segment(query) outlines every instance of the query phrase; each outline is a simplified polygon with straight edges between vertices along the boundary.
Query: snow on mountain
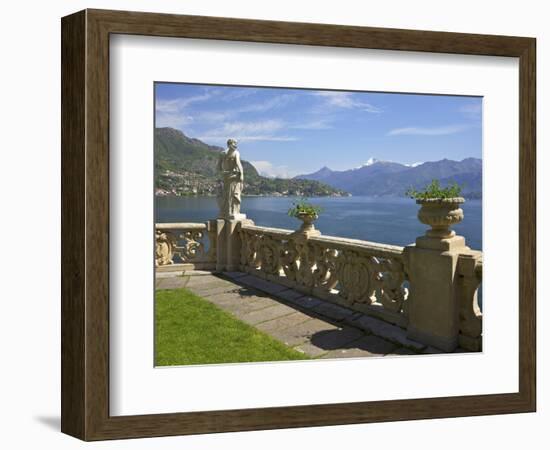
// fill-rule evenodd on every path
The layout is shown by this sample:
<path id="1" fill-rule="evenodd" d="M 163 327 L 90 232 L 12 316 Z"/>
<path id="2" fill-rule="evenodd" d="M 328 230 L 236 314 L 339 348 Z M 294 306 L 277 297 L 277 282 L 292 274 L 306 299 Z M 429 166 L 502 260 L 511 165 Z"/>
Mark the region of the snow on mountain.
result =
<path id="1" fill-rule="evenodd" d="M 371 166 L 378 163 L 383 163 L 390 162 L 392 161 L 386 161 L 380 160 L 376 158 L 372 157 L 370 157 L 366 162 L 359 166 L 351 170 L 355 170 L 360 169 L 362 168 Z"/>
<path id="2" fill-rule="evenodd" d="M 367 161 L 367 162 L 355 168 L 358 169 L 364 167 L 372 166 L 372 165 L 380 163 L 394 163 L 394 161 L 386 160 L 382 160 L 372 157 L 370 157 Z M 398 163 L 396 164 L 401 164 L 407 167 L 409 167 L 413 168 L 423 164 L 423 162 L 415 162 L 413 163 Z"/>
<path id="3" fill-rule="evenodd" d="M 383 162 L 373 157 L 372 157 L 368 159 L 368 161 L 363 165 L 366 166 L 370 166 L 377 163 L 381 162 Z"/>

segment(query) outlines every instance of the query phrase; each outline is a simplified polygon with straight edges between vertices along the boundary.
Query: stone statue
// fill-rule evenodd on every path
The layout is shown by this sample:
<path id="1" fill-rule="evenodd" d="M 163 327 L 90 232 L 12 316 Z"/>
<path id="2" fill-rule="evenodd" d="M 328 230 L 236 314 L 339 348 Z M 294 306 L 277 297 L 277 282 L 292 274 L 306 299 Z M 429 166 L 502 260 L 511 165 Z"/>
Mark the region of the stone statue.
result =
<path id="1" fill-rule="evenodd" d="M 223 183 L 219 199 L 220 213 L 220 217 L 233 220 L 238 220 L 246 218 L 245 214 L 240 214 L 241 196 L 244 184 L 244 175 L 239 153 L 237 149 L 237 141 L 233 139 L 228 139 L 227 144 L 227 150 L 221 154 L 218 163 L 218 172 L 220 173 Z"/>

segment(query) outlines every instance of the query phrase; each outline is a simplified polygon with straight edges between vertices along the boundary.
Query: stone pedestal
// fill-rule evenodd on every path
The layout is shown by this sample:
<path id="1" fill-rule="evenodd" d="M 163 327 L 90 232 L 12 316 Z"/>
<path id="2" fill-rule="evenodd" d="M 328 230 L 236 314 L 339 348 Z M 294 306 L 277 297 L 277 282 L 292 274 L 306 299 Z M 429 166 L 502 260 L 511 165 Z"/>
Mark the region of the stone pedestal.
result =
<path id="1" fill-rule="evenodd" d="M 303 222 L 300 228 L 291 235 L 295 238 L 299 238 L 308 239 L 311 237 L 320 236 L 321 232 L 315 228 L 314 223 L 318 216 L 317 214 L 309 214 L 301 213 L 297 216 Z"/>
<path id="2" fill-rule="evenodd" d="M 240 260 L 241 240 L 238 231 L 240 224 L 253 224 L 252 220 L 246 219 L 246 215 L 239 213 L 240 219 L 225 219 L 221 218 L 214 221 L 216 224 L 216 271 L 238 271 L 240 264 Z"/>
<path id="3" fill-rule="evenodd" d="M 445 239 L 431 238 L 423 235 L 416 240 L 416 245 L 407 246 L 404 251 L 404 260 L 410 283 L 409 306 L 409 322 L 407 330 L 407 337 L 428 344 L 448 352 L 452 351 L 457 347 L 459 328 L 459 299 L 457 287 L 457 264 L 459 255 L 469 251 L 462 236 L 455 236 Z"/>
<path id="4" fill-rule="evenodd" d="M 233 214 L 229 215 L 226 217 L 220 217 L 220 219 L 224 219 L 232 221 L 242 221 L 246 220 L 247 217 L 246 214 L 240 213 L 236 214 Z"/>
<path id="5" fill-rule="evenodd" d="M 300 229 L 294 232 L 293 232 L 291 236 L 295 239 L 306 239 L 306 240 L 312 237 L 320 236 L 321 234 L 320 230 L 314 229 L 310 229 L 304 230 Z"/>

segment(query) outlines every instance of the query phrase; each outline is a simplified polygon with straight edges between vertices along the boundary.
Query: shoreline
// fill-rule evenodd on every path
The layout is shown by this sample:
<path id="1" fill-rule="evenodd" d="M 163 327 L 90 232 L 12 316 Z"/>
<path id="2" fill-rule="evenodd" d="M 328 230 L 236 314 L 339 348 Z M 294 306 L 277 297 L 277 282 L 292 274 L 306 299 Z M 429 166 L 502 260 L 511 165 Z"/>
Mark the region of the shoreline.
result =
<path id="1" fill-rule="evenodd" d="M 319 198 L 368 198 L 385 199 L 383 198 L 392 199 L 410 199 L 406 196 L 400 196 L 388 195 L 384 196 L 366 195 L 355 195 L 351 194 L 347 195 L 335 195 L 313 196 L 287 195 L 281 194 L 277 195 L 271 194 L 252 194 L 244 195 L 243 193 L 242 198 Z M 154 198 L 217 198 L 217 195 L 197 194 L 189 195 L 161 194 L 154 194 Z M 483 196 L 474 196 L 462 195 L 467 200 L 483 200 Z"/>

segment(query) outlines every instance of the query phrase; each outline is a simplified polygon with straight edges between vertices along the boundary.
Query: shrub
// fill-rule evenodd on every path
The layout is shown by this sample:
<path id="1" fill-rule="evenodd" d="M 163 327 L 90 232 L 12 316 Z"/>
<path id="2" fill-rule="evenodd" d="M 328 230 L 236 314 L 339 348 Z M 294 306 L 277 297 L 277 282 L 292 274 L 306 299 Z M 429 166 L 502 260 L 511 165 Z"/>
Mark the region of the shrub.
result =
<path id="1" fill-rule="evenodd" d="M 437 198 L 445 199 L 459 197 L 462 191 L 462 187 L 457 184 L 456 182 L 451 185 L 444 187 L 441 186 L 439 181 L 434 179 L 422 190 L 418 191 L 412 187 L 406 191 L 405 195 L 411 198 L 423 200 L 428 199 L 439 199 Z"/>
<path id="2" fill-rule="evenodd" d="M 320 206 L 314 205 L 310 203 L 305 199 L 300 199 L 300 200 L 292 203 L 293 206 L 288 210 L 288 216 L 293 217 L 298 217 L 303 214 L 308 215 L 313 215 L 311 216 L 318 215 L 322 212 L 322 208 Z"/>

